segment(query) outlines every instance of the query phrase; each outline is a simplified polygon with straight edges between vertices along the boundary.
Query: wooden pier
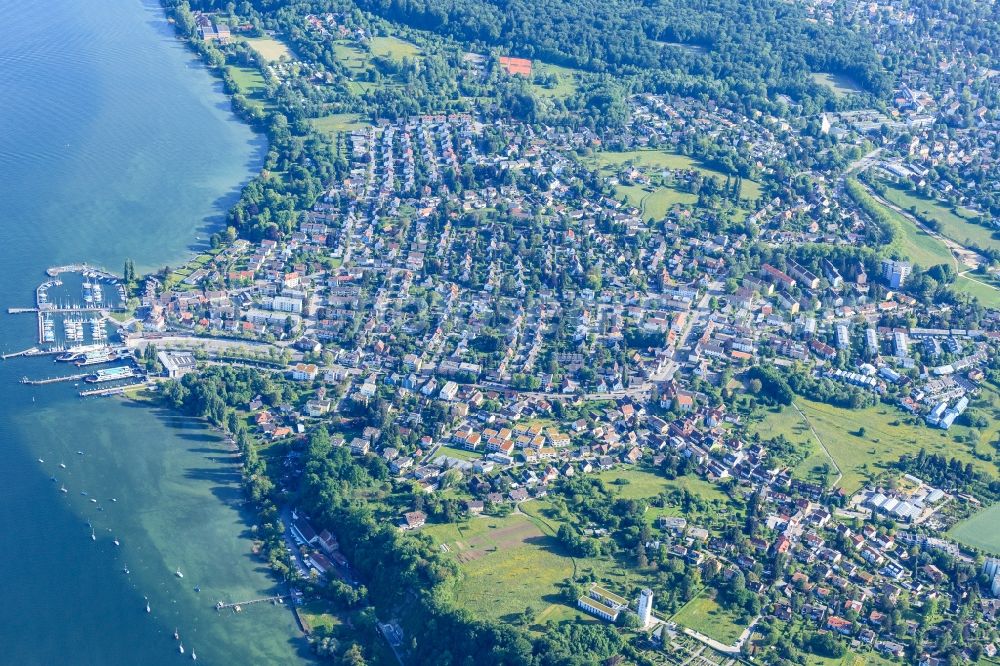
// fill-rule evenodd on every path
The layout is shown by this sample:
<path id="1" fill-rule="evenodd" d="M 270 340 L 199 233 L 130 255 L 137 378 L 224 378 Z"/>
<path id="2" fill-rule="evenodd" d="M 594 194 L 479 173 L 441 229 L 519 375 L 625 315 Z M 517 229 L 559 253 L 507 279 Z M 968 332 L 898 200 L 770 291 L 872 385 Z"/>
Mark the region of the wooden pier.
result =
<path id="1" fill-rule="evenodd" d="M 22 384 L 31 385 L 45 385 L 59 382 L 74 381 L 78 381 L 83 379 L 91 373 L 83 373 L 72 375 L 55 377 L 37 380 L 32 380 L 27 377 L 23 377 L 21 381 Z"/>
<path id="2" fill-rule="evenodd" d="M 269 602 L 281 602 L 292 597 L 291 593 L 284 595 L 278 595 L 264 598 L 260 598 L 247 601 L 227 603 L 220 601 L 216 604 L 216 610 L 221 611 L 227 609 L 231 609 L 237 612 L 241 612 L 242 608 L 250 605 Z"/>

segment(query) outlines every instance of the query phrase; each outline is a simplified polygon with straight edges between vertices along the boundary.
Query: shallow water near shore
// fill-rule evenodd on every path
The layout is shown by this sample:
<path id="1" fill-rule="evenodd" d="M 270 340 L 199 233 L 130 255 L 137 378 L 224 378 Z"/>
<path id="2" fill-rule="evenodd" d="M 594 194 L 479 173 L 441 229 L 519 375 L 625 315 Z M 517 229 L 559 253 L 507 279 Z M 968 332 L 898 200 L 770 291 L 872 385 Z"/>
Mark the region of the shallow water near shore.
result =
<path id="1" fill-rule="evenodd" d="M 308 655 L 288 608 L 259 603 L 238 615 L 214 610 L 215 602 L 253 599 L 282 591 L 251 550 L 250 524 L 242 510 L 237 458 L 221 440 L 201 424 L 169 412 L 118 399 L 81 399 L 72 383 L 25 387 L 17 379 L 59 374 L 51 357 L 11 359 L 0 363 L 0 569 L 5 602 L 0 607 L 0 662 L 23 664 L 172 664 L 196 651 L 199 663 L 296 663 Z M 32 305 L 33 291 L 49 265 L 86 261 L 118 271 L 129 257 L 143 270 L 180 262 L 216 228 L 242 185 L 260 166 L 265 143 L 232 115 L 218 83 L 174 37 L 157 4 L 148 0 L 55 0 L 47 4 L 0 0 L 0 21 L 6 36 L 0 47 L 0 308 Z M 33 316 L 0 314 L 0 347 L 5 353 L 37 344 Z M 181 658 L 173 633 L 176 628 L 187 651 Z"/>

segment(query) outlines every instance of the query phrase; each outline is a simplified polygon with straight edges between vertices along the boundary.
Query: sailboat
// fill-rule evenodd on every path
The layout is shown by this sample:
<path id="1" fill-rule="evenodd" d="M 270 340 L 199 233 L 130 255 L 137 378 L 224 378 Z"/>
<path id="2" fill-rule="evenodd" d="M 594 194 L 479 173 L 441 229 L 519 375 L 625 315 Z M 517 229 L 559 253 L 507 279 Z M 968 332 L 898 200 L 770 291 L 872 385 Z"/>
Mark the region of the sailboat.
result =
<path id="1" fill-rule="evenodd" d="M 179 632 L 177 628 L 175 628 L 174 635 L 173 633 L 174 637 L 175 640 L 179 640 Z"/>
<path id="2" fill-rule="evenodd" d="M 197 659 L 196 653 L 192 650 L 191 656 L 192 660 L 196 661 Z"/>
<path id="3" fill-rule="evenodd" d="M 184 654 L 185 651 L 182 643 L 178 646 L 179 652 L 180 654 Z"/>
<path id="4" fill-rule="evenodd" d="M 151 613 L 151 609 L 150 605 L 148 601 L 148 597 L 146 597 L 146 611 L 147 613 Z"/>

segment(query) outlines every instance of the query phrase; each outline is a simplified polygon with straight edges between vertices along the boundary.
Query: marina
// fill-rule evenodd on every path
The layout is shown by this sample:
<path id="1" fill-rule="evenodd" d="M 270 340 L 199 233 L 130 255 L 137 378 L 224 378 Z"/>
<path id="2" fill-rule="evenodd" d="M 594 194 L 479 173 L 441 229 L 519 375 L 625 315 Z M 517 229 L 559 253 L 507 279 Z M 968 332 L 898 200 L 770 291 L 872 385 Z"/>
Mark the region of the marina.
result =
<path id="1" fill-rule="evenodd" d="M 45 272 L 52 278 L 41 283 L 35 289 L 35 307 L 8 307 L 9 314 L 34 313 L 38 319 L 38 342 L 45 344 L 57 343 L 60 339 L 73 344 L 83 344 L 89 337 L 90 343 L 102 343 L 108 339 L 107 323 L 110 313 L 123 311 L 127 298 L 125 286 L 118 277 L 107 271 L 82 264 L 51 267 Z"/>

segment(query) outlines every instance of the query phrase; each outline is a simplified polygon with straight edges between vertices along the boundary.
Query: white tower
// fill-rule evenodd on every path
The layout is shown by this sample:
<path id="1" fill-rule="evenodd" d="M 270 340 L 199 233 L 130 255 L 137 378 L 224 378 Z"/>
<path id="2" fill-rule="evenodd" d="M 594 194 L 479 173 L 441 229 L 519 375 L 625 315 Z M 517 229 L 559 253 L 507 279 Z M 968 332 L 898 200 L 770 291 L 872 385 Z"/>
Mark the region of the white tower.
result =
<path id="1" fill-rule="evenodd" d="M 647 588 L 641 591 L 638 604 L 638 615 L 643 628 L 648 628 L 652 622 L 652 609 L 653 593 L 651 589 Z"/>

